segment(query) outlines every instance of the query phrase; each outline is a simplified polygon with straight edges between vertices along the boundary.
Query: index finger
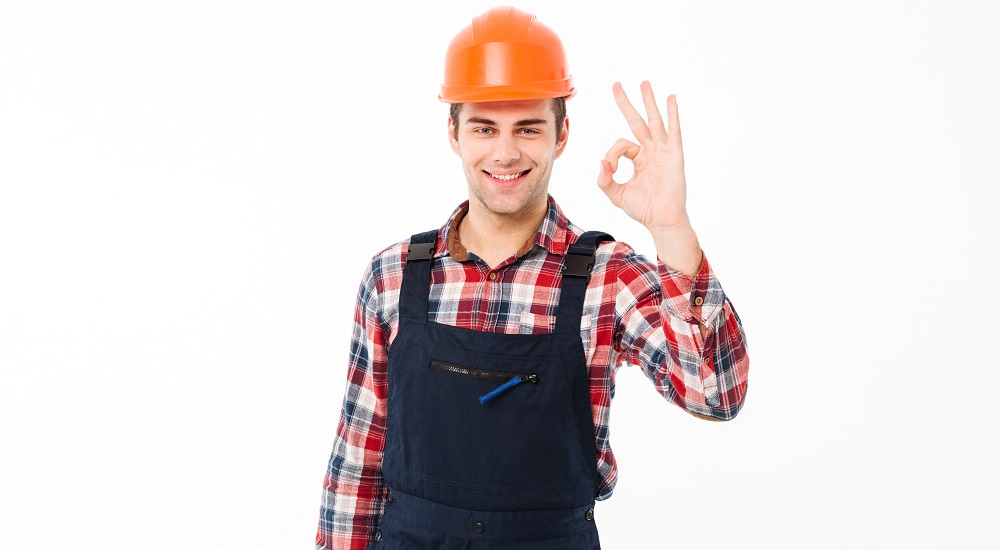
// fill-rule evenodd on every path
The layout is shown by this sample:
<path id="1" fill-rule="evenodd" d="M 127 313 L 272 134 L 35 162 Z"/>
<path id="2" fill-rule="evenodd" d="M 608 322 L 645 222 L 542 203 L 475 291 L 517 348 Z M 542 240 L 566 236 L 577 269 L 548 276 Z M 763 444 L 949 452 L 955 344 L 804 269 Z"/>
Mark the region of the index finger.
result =
<path id="1" fill-rule="evenodd" d="M 651 133 L 645 121 L 628 99 L 619 81 L 613 85 L 612 90 L 618 106 L 628 122 L 630 128 L 637 139 L 642 143 L 651 139 Z"/>

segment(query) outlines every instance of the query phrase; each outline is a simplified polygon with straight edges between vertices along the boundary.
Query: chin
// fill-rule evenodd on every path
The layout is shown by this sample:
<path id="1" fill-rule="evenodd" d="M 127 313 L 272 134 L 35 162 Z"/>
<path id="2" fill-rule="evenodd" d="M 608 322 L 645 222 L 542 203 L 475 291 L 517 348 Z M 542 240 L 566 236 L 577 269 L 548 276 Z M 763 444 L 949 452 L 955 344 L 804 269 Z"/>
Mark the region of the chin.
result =
<path id="1" fill-rule="evenodd" d="M 502 201 L 489 201 L 483 205 L 489 210 L 494 213 L 508 215 L 517 213 L 523 210 L 527 205 L 520 202 L 515 203 L 501 200 Z"/>
<path id="2" fill-rule="evenodd" d="M 536 182 L 526 182 L 517 188 L 499 191 L 488 184 L 470 186 L 471 197 L 476 199 L 489 211 L 499 215 L 512 215 L 520 213 L 533 206 L 538 200 L 547 199 L 546 188 L 539 190 Z"/>

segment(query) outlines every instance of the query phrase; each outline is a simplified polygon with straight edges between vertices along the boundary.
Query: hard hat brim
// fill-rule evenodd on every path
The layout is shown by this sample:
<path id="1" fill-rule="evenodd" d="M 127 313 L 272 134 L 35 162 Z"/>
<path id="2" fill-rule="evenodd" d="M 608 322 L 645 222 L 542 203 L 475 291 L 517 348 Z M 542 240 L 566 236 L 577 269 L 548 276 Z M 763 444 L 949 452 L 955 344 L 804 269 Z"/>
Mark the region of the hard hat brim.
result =
<path id="1" fill-rule="evenodd" d="M 441 86 L 441 92 L 438 96 L 439 100 L 446 103 L 468 103 L 502 101 L 531 100 L 562 97 L 568 99 L 576 95 L 576 89 L 572 87 L 571 78 L 563 79 L 565 80 L 534 83 L 522 83 L 517 85 L 471 86 Z"/>

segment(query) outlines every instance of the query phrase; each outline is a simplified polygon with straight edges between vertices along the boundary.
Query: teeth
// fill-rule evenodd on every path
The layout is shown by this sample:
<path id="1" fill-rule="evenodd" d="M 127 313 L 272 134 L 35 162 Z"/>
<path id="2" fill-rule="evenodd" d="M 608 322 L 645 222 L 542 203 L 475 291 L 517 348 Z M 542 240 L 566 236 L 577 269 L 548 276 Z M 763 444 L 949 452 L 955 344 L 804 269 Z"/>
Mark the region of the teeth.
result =
<path id="1" fill-rule="evenodd" d="M 510 181 L 519 177 L 524 174 L 521 172 L 513 174 L 505 175 L 499 175 L 490 173 L 491 176 L 501 181 Z"/>

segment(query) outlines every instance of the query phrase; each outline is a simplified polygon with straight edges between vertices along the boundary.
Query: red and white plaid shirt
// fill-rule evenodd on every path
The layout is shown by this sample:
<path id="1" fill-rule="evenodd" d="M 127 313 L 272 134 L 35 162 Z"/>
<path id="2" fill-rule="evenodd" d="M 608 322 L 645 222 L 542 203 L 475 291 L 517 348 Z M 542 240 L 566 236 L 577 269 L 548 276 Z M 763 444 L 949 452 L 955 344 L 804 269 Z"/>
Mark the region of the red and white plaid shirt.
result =
<path id="1" fill-rule="evenodd" d="M 610 497 L 617 478 L 617 468 L 608 435 L 609 411 L 614 385 L 614 370 L 626 363 L 640 367 L 663 397 L 688 411 L 725 420 L 735 416 L 744 402 L 749 362 L 741 323 L 705 258 L 694 278 L 650 261 L 622 242 L 604 242 L 597 250 L 596 261 L 586 293 L 580 331 L 589 369 L 591 402 L 596 433 L 597 469 L 602 481 L 598 501 Z M 356 305 L 345 398 L 324 485 L 322 508 L 316 540 L 317 549 L 365 549 L 377 526 L 388 493 L 380 470 L 386 434 L 387 352 L 399 328 L 398 302 L 408 240 L 390 246 L 373 257 L 362 279 Z M 504 334 L 553 333 L 562 277 L 561 268 L 564 253 L 583 231 L 570 222 L 550 196 L 549 210 L 533 239 L 494 269 L 461 245 L 455 228 L 467 212 L 468 201 L 459 206 L 439 232 L 432 270 L 428 319 L 433 322 Z M 698 321 L 710 328 L 703 339 Z"/>

